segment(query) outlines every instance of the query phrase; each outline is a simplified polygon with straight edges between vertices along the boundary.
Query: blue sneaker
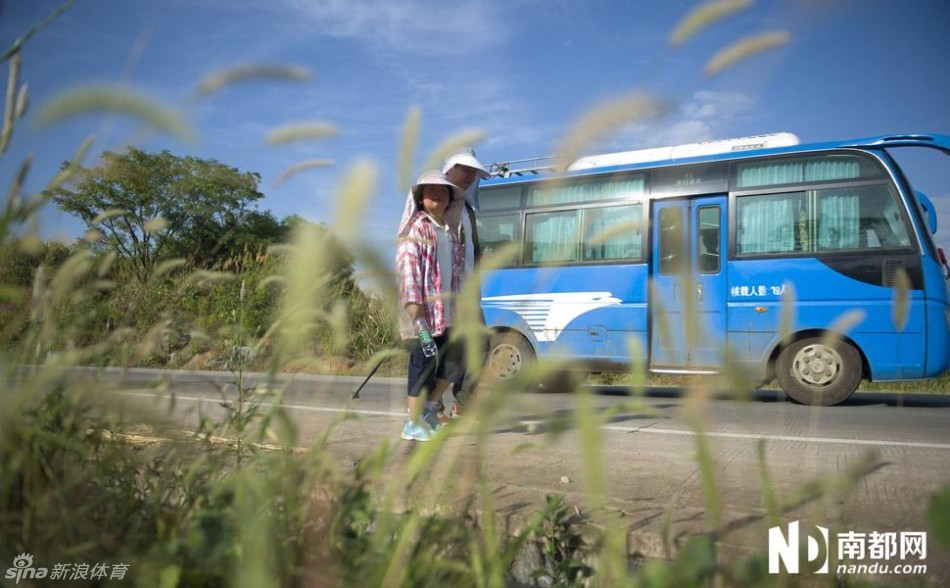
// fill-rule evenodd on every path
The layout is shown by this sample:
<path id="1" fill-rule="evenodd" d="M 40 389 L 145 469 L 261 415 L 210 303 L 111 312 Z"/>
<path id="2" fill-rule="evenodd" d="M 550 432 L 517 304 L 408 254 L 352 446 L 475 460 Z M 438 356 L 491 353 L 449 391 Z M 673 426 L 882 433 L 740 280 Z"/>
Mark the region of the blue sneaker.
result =
<path id="1" fill-rule="evenodd" d="M 430 428 L 432 432 L 437 432 L 441 430 L 444 426 L 438 417 L 438 414 L 435 410 L 425 409 L 422 414 L 423 418 Z"/>
<path id="2" fill-rule="evenodd" d="M 431 436 L 429 431 L 418 423 L 412 420 L 406 420 L 400 437 L 405 440 L 419 441 L 423 442 L 431 440 Z"/>

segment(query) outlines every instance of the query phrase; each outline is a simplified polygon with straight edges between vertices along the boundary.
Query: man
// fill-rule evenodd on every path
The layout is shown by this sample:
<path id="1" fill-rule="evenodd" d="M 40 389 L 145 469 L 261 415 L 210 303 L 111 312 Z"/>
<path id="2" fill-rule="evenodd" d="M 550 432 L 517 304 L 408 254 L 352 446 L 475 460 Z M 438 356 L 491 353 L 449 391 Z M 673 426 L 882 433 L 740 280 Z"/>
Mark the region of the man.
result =
<path id="1" fill-rule="evenodd" d="M 465 192 L 465 209 L 461 216 L 461 234 L 464 253 L 464 275 L 466 279 L 473 274 L 475 265 L 481 254 L 478 238 L 476 221 L 478 180 L 490 178 L 490 174 L 476 157 L 474 150 L 470 147 L 463 147 L 445 160 L 442 170 L 448 180 Z M 452 417 L 461 416 L 477 385 L 477 379 L 470 369 L 466 371 L 462 385 L 453 389 L 456 402 L 452 409 Z M 478 357 L 483 367 L 487 354 L 487 341 L 483 338 L 479 340 Z M 483 322 L 480 311 L 479 320 Z"/>

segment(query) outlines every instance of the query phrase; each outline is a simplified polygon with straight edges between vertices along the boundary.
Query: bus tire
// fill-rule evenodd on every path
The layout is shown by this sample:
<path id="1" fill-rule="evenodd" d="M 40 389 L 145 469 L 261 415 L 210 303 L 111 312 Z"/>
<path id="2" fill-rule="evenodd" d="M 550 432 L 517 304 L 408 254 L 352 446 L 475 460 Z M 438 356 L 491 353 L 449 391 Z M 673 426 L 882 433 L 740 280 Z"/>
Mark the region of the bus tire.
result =
<path id="1" fill-rule="evenodd" d="M 535 359 L 535 354 L 529 342 L 519 333 L 512 331 L 495 332 L 491 338 L 486 368 L 490 377 L 498 379 L 509 379 L 518 375 L 526 365 Z"/>
<path id="2" fill-rule="evenodd" d="M 829 342 L 817 336 L 796 341 L 784 348 L 778 358 L 776 366 L 776 379 L 785 393 L 795 401 L 808 405 L 831 406 L 842 402 L 853 394 L 862 379 L 862 363 L 858 351 L 850 344 L 841 340 Z"/>

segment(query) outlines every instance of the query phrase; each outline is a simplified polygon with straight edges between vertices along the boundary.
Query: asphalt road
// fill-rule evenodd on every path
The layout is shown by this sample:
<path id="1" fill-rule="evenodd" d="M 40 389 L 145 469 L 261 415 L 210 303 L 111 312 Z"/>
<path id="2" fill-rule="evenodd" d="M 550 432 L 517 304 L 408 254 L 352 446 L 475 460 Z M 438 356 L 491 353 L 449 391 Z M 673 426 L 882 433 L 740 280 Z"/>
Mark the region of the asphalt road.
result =
<path id="1" fill-rule="evenodd" d="M 476 425 L 456 423 L 444 448 L 445 460 L 480 461 L 484 466 L 481 481 L 489 480 L 494 510 L 512 524 L 533 512 L 548 494 L 562 494 L 584 512 L 591 504 L 588 485 L 591 471 L 604 471 L 605 507 L 591 512 L 592 521 L 616 520 L 629 528 L 629 551 L 647 557 L 664 557 L 691 535 L 712 529 L 723 553 L 764 552 L 768 541 L 767 486 L 782 507 L 781 522 L 829 527 L 832 539 L 843 533 L 898 533 L 928 531 L 926 512 L 931 496 L 950 485 L 950 396 L 858 393 L 842 405 L 828 408 L 800 406 L 783 400 L 776 392 L 758 391 L 746 400 L 698 398 L 692 390 L 650 389 L 635 397 L 621 387 L 588 387 L 589 394 L 519 392 L 501 402 L 500 416 L 480 434 Z M 299 428 L 298 445 L 306 447 L 335 425 L 326 445 L 342 464 L 353 464 L 375 453 L 385 442 L 395 455 L 389 476 L 396 476 L 419 444 L 398 439 L 405 412 L 405 384 L 402 378 L 374 378 L 355 401 L 350 395 L 362 378 L 297 376 L 285 382 L 284 406 Z M 115 372 L 102 373 L 103 389 L 162 411 L 168 400 L 157 400 L 153 384 L 159 377 L 166 381 L 165 393 L 175 392 L 178 419 L 192 419 L 199 406 L 206 411 L 218 410 L 218 401 L 235 393 L 232 374 L 135 370 L 120 376 Z M 925 559 L 910 558 L 908 562 L 928 565 L 927 573 L 917 578 L 931 585 L 950 585 L 950 554 L 929 537 Z M 582 434 L 573 417 L 585 401 L 604 422 L 594 429 L 598 453 L 584 453 Z M 708 451 L 716 493 L 712 499 L 703 493 L 703 473 L 696 455 Z M 464 499 L 464 468 L 444 472 L 441 484 L 452 479 L 455 499 Z M 888 576 L 876 579 L 894 582 L 900 578 Z M 763 470 L 771 481 L 763 484 Z"/>

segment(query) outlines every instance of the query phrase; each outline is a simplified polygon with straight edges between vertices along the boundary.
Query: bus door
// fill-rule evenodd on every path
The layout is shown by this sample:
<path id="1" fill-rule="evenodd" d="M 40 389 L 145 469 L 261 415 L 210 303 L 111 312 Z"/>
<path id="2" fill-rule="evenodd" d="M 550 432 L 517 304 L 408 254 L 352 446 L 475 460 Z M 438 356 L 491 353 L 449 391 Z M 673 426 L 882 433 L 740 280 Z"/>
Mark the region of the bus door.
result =
<path id="1" fill-rule="evenodd" d="M 652 284 L 650 304 L 651 332 L 651 369 L 694 370 L 715 369 L 723 366 L 726 341 L 726 282 L 724 253 L 726 249 L 726 197 L 722 195 L 701 198 L 654 201 L 652 224 Z"/>

